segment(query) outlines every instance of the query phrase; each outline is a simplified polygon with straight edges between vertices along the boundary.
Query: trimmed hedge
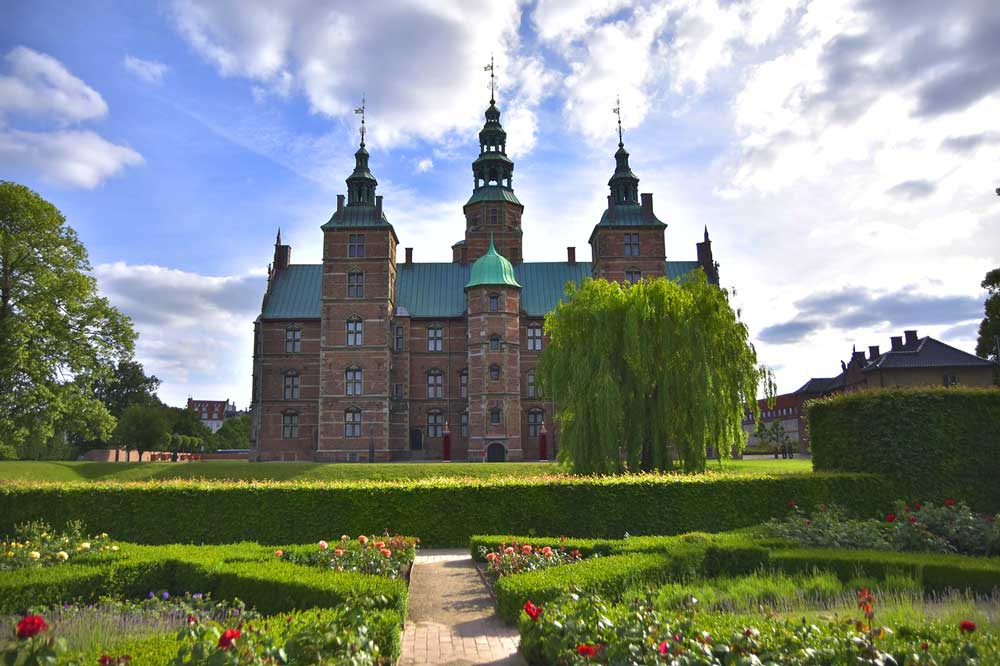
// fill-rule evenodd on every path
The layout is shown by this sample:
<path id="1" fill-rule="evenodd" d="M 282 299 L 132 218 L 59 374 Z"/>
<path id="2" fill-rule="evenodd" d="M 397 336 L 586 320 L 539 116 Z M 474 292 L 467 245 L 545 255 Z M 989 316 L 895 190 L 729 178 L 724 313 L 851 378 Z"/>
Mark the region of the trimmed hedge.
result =
<path id="1" fill-rule="evenodd" d="M 810 402 L 807 410 L 814 469 L 818 471 L 873 472 L 892 480 L 904 497 L 940 501 L 949 498 L 965 501 L 976 510 L 993 513 L 1000 509 L 1000 389 L 932 388 L 872 390 L 839 395 Z"/>
<path id="2" fill-rule="evenodd" d="M 899 493 L 881 478 L 866 474 L 811 474 L 775 476 L 745 476 L 714 474 L 697 476 L 558 477 L 526 479 L 453 480 L 443 479 L 405 482 L 293 483 L 174 482 L 37 484 L 20 483 L 0 485 L 0 534 L 11 532 L 15 524 L 40 518 L 57 527 L 74 518 L 84 521 L 90 529 L 109 532 L 113 538 L 138 543 L 229 543 L 247 540 L 270 544 L 336 539 L 341 535 L 387 531 L 419 536 L 425 546 L 465 547 L 473 532 L 487 527 L 496 533 L 565 535 L 576 538 L 619 538 L 625 534 L 679 534 L 696 530 L 724 531 L 753 525 L 772 517 L 785 516 L 789 499 L 806 508 L 825 503 L 841 504 L 851 515 L 866 516 L 889 509 Z"/>

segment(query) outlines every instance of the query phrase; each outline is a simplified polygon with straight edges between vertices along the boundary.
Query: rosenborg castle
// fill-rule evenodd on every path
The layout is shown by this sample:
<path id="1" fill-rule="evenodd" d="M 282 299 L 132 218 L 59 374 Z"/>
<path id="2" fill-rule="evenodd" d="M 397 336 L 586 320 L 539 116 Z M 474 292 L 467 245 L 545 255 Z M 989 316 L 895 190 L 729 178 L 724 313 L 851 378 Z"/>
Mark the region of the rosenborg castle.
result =
<path id="1" fill-rule="evenodd" d="M 700 268 L 718 285 L 718 273 L 707 231 L 692 261 L 667 261 L 664 236 L 666 227 L 654 214 L 652 194 L 639 194 L 637 177 L 629 167 L 629 154 L 620 140 L 606 209 L 590 235 L 593 262 L 578 261 L 571 246 L 564 262 L 527 262 L 522 244 L 523 206 L 512 188 L 513 162 L 506 154 L 506 136 L 495 101 L 491 99 L 479 137 L 480 152 L 472 164 L 475 186 L 464 208 L 464 237 L 453 245 L 451 263 L 414 263 L 410 247 L 399 257 L 397 238 L 370 167 L 363 134 L 345 196 L 338 194 L 336 210 L 321 228 L 324 238 L 322 264 L 292 264 L 290 247 L 277 240 L 261 312 L 255 323 L 250 460 L 381 461 L 421 459 L 488 460 L 536 460 L 559 449 L 559 432 L 551 426 L 554 404 L 536 391 L 536 366 L 547 341 L 543 331 L 543 316 L 557 305 L 567 283 L 591 277 L 622 281 L 661 276 L 676 278 Z"/>

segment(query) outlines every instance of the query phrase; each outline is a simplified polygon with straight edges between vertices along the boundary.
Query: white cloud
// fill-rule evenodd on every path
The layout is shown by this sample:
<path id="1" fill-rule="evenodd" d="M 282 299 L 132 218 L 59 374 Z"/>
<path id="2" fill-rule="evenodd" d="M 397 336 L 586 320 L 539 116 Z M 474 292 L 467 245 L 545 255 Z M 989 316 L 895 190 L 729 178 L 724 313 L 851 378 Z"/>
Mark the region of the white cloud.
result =
<path id="1" fill-rule="evenodd" d="M 157 84 L 161 82 L 168 69 L 168 66 L 160 62 L 144 60 L 129 54 L 123 59 L 123 64 L 126 69 L 141 79 L 149 83 Z"/>
<path id="2" fill-rule="evenodd" d="M 73 187 L 94 188 L 106 178 L 119 173 L 124 167 L 142 164 L 143 159 L 138 153 L 127 147 L 114 144 L 91 131 L 61 130 L 49 132 L 35 132 L 0 129 L 0 160 L 6 165 L 29 168 L 38 172 L 48 180 Z"/>
<path id="3" fill-rule="evenodd" d="M 23 46 L 18 46 L 9 51 L 4 58 L 10 73 L 0 77 L 0 112 L 16 112 L 52 118 L 60 122 L 69 123 L 102 117 L 107 113 L 108 107 L 100 94 L 78 78 L 74 76 L 55 58 Z"/>
<path id="4" fill-rule="evenodd" d="M 628 0 L 539 0 L 532 17 L 533 24 L 541 39 L 548 41 L 555 40 L 567 42 L 586 34 L 593 26 L 594 22 L 606 17 L 628 5 Z"/>
<path id="5" fill-rule="evenodd" d="M 433 159 L 429 158 L 423 158 L 417 161 L 415 168 L 417 173 L 425 173 L 431 171 L 434 167 Z"/>

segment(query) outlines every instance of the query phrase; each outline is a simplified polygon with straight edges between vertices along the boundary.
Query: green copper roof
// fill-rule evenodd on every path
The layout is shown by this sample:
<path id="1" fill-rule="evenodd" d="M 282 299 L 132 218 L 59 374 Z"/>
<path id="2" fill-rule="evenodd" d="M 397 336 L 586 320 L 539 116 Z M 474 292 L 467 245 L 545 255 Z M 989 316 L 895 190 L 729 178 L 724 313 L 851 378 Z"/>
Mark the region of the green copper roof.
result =
<path id="1" fill-rule="evenodd" d="M 339 227 L 366 227 L 391 226 L 388 221 L 383 211 L 379 219 L 376 215 L 376 206 L 368 204 L 355 204 L 346 206 L 340 211 L 335 211 L 328 222 L 322 225 L 322 229 L 327 230 Z"/>
<path id="2" fill-rule="evenodd" d="M 625 204 L 619 203 L 614 205 L 614 219 L 612 220 L 607 209 L 603 213 L 600 221 L 597 226 L 655 226 L 666 227 L 667 225 L 661 221 L 654 215 L 648 218 L 644 215 L 641 204 Z"/>
<path id="3" fill-rule="evenodd" d="M 521 286 L 516 280 L 513 267 L 508 259 L 497 253 L 493 242 L 493 238 L 491 233 L 490 244 L 486 254 L 478 258 L 472 265 L 470 278 L 465 288 L 484 285 L 506 285 L 520 288 Z"/>
<path id="4" fill-rule="evenodd" d="M 512 190 L 502 186 L 493 185 L 479 187 L 475 190 L 466 204 L 466 206 L 477 203 L 493 201 L 504 201 L 515 204 L 522 205 Z"/>
<path id="5" fill-rule="evenodd" d="M 455 318 L 464 316 L 467 310 L 467 301 L 464 288 L 471 274 L 470 265 L 455 263 L 401 263 L 397 265 L 396 306 L 398 314 L 422 318 Z M 542 317 L 562 300 L 567 282 L 578 284 L 592 275 L 592 263 L 539 262 L 517 264 L 514 268 L 515 279 L 523 286 L 520 294 L 521 310 L 527 317 Z M 292 265 L 279 273 L 272 286 L 268 302 L 262 313 L 262 319 L 318 319 L 321 315 L 322 265 Z M 677 279 L 699 268 L 697 261 L 666 261 L 665 275 L 671 279 Z"/>

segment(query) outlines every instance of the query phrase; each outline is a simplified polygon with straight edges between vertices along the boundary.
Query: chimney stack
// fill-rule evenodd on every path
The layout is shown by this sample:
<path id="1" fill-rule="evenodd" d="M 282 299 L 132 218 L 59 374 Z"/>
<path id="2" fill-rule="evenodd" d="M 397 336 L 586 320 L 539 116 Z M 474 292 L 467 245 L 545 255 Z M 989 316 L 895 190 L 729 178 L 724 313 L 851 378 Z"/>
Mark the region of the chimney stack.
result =
<path id="1" fill-rule="evenodd" d="M 409 264 L 413 263 L 413 248 L 408 246 L 405 250 L 405 264 Z"/>
<path id="2" fill-rule="evenodd" d="M 337 212 L 340 213 L 343 211 L 344 207 L 345 196 L 342 194 L 337 194 Z"/>
<path id="3" fill-rule="evenodd" d="M 653 217 L 653 193 L 641 193 L 641 207 L 644 220 L 651 220 Z"/>
<path id="4" fill-rule="evenodd" d="M 905 340 L 905 344 L 908 346 L 917 344 L 917 330 L 904 330 Z"/>
<path id="5" fill-rule="evenodd" d="M 607 199 L 608 201 L 608 211 L 609 221 L 614 222 L 615 218 L 614 200 L 612 195 L 608 195 Z"/>
<path id="6" fill-rule="evenodd" d="M 375 208 L 376 206 L 376 223 L 381 220 L 382 215 L 383 195 L 378 195 L 375 197 L 376 201 Z"/>
<path id="7" fill-rule="evenodd" d="M 896 351 L 900 350 L 903 345 L 902 339 L 903 340 L 902 336 L 893 336 L 889 339 L 891 339 L 891 350 Z"/>
<path id="8" fill-rule="evenodd" d="M 880 355 L 880 350 L 878 345 L 869 346 L 869 360 L 873 361 Z"/>
<path id="9" fill-rule="evenodd" d="M 857 363 L 863 367 L 865 360 L 865 356 L 864 351 L 854 351 L 852 354 L 852 363 Z"/>
<path id="10" fill-rule="evenodd" d="M 567 260 L 568 264 L 572 265 L 576 264 L 576 247 L 567 247 Z"/>

